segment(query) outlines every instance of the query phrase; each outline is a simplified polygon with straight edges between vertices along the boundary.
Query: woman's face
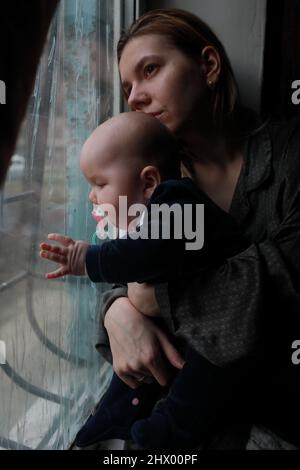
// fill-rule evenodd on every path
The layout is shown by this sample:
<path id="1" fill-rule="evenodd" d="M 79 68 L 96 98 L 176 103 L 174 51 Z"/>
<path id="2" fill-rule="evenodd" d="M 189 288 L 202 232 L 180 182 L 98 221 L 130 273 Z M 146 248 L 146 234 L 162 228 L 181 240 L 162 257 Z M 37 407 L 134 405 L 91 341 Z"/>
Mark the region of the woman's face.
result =
<path id="1" fill-rule="evenodd" d="M 130 40 L 124 48 L 119 65 L 120 75 L 125 95 L 128 101 L 129 108 L 134 111 L 140 111 L 154 115 L 174 133 L 183 134 L 186 129 L 190 130 L 199 126 L 201 110 L 206 88 L 206 84 L 201 72 L 200 58 L 198 63 L 187 56 L 182 52 L 174 47 L 164 35 L 144 35 Z"/>

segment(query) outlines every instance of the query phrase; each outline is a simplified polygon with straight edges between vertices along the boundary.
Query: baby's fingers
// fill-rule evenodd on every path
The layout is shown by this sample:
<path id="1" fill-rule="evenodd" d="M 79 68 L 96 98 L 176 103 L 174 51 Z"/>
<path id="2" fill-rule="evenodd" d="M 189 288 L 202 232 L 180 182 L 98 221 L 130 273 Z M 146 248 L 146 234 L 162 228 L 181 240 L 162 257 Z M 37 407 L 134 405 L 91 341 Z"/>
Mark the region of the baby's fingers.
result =
<path id="1" fill-rule="evenodd" d="M 68 274 L 68 270 L 64 267 L 62 267 L 52 272 L 46 274 L 45 277 L 48 279 L 52 279 L 62 277 L 67 274 Z"/>
<path id="2" fill-rule="evenodd" d="M 47 235 L 49 236 L 47 237 L 49 240 L 53 240 L 58 241 L 63 244 L 63 245 L 67 247 L 68 246 L 71 244 L 74 244 L 74 240 L 67 236 L 56 233 L 52 233 Z"/>
<path id="3" fill-rule="evenodd" d="M 56 262 L 60 264 L 67 264 L 67 258 L 64 254 L 54 253 L 52 251 L 48 250 L 41 250 L 40 252 L 40 256 L 43 258 L 48 259 L 54 262 Z"/>
<path id="4" fill-rule="evenodd" d="M 67 248 L 62 247 L 57 245 L 51 245 L 47 243 L 41 243 L 40 245 L 40 249 L 44 251 L 50 252 L 62 255 L 67 256 L 68 251 Z"/>

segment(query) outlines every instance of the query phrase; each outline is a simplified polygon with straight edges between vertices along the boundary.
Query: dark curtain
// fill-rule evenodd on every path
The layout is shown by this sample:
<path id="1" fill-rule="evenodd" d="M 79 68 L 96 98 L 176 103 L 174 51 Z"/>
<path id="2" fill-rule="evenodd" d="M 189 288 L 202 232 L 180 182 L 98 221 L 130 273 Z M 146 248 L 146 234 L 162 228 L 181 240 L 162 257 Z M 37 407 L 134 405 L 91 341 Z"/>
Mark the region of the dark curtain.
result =
<path id="1" fill-rule="evenodd" d="M 0 104 L 0 185 L 3 184 L 10 159 L 13 153 L 20 126 L 25 113 L 26 107 L 33 85 L 38 64 L 51 20 L 59 0 L 28 0 L 24 1 L 6 1 L 1 3 L 0 53 L 0 80 L 5 83 L 6 93 L 6 104 Z"/>
<path id="2" fill-rule="evenodd" d="M 292 103 L 292 95 L 295 90 L 291 88 L 293 82 L 300 79 L 300 0 L 268 0 L 267 5 L 267 15 L 265 39 L 264 67 L 261 105 L 263 117 L 290 117 L 300 114 L 300 105 Z"/>

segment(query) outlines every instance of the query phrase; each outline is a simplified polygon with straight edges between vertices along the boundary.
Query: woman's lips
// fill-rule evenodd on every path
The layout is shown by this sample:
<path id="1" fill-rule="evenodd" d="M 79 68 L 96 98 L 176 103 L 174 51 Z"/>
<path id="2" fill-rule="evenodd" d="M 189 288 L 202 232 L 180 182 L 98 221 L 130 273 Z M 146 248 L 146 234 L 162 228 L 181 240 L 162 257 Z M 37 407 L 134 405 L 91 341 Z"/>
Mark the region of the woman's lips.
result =
<path id="1" fill-rule="evenodd" d="M 163 111 L 159 112 L 151 113 L 147 113 L 151 115 L 152 115 L 152 116 L 157 118 L 162 115 Z"/>

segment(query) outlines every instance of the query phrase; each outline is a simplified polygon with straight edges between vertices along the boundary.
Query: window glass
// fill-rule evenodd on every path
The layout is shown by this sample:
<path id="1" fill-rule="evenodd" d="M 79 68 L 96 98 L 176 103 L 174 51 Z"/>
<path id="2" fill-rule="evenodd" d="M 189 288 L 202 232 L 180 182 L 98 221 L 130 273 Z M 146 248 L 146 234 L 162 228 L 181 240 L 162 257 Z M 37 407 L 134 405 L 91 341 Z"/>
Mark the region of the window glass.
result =
<path id="1" fill-rule="evenodd" d="M 0 303 L 1 307 L 0 326 L 0 393 L 1 397 L 0 418 L 0 448 L 67 449 L 76 433 L 103 392 L 110 378 L 111 370 L 95 349 L 97 329 L 97 315 L 101 293 L 109 286 L 91 284 L 87 279 L 72 277 L 49 281 L 43 276 L 56 266 L 39 258 L 39 242 L 45 241 L 48 233 L 55 232 L 67 234 L 73 238 L 92 241 L 96 227 L 91 215 L 92 207 L 88 200 L 89 187 L 81 174 L 79 166 L 79 153 L 84 140 L 99 123 L 119 111 L 119 80 L 115 63 L 115 44 L 121 28 L 121 0 L 65 0 L 60 3 L 50 28 L 26 116 L 5 184 L 0 196 Z"/>

